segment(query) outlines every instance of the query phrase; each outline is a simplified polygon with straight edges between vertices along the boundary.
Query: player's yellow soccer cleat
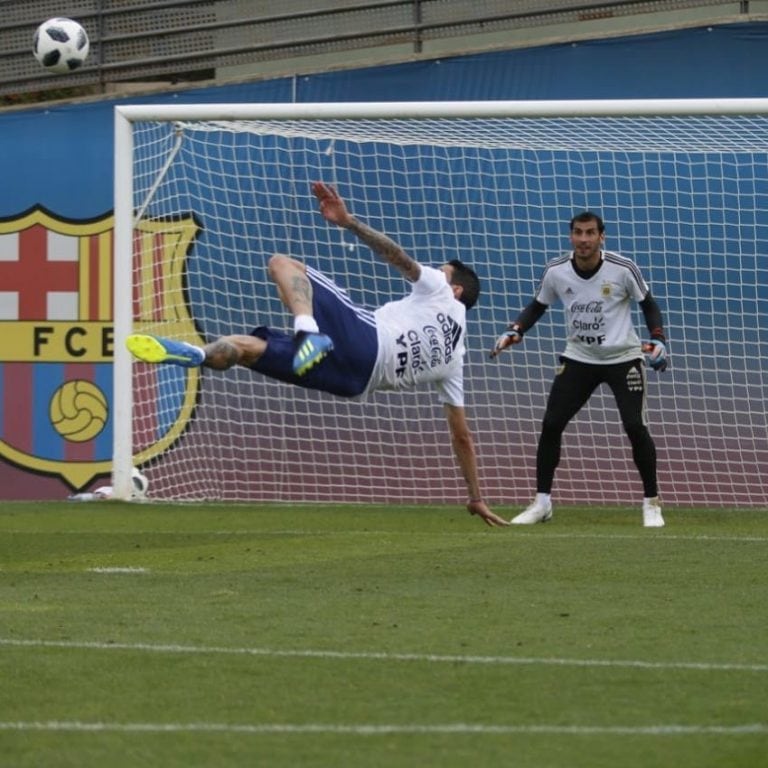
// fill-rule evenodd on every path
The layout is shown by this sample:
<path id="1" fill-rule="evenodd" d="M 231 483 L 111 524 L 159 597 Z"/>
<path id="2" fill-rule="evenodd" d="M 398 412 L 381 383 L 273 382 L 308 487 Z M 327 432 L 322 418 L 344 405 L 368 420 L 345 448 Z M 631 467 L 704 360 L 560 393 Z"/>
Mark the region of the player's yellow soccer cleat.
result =
<path id="1" fill-rule="evenodd" d="M 299 332 L 296 337 L 296 349 L 293 360 L 293 370 L 296 375 L 302 376 L 313 367 L 325 359 L 333 349 L 333 343 L 330 337 L 324 334 L 317 333 Z"/>
<path id="2" fill-rule="evenodd" d="M 136 358 L 144 362 L 156 364 L 164 363 L 177 365 L 185 367 L 199 367 L 203 362 L 206 356 L 203 350 L 190 344 L 161 337 L 142 334 L 132 334 L 127 337 L 125 343 L 128 350 Z"/>

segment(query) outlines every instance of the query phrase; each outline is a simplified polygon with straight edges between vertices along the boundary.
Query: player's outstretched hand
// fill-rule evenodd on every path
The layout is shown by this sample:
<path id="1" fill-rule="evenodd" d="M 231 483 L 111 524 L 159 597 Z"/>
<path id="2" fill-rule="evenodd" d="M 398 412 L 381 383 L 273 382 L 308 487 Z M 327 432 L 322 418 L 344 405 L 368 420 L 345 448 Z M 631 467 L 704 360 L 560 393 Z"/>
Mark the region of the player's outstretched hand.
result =
<path id="1" fill-rule="evenodd" d="M 480 516 L 487 525 L 492 527 L 499 526 L 506 526 L 511 525 L 509 521 L 505 520 L 494 513 L 490 509 L 482 500 L 467 502 L 467 509 L 471 515 L 475 515 Z"/>
<path id="2" fill-rule="evenodd" d="M 522 340 L 522 334 L 519 327 L 516 325 L 511 325 L 497 340 L 493 348 L 490 353 L 490 357 L 494 358 L 500 354 L 503 350 L 512 345 L 520 343 Z"/>
<path id="3" fill-rule="evenodd" d="M 649 356 L 649 364 L 655 371 L 660 372 L 665 371 L 668 365 L 668 353 L 665 343 L 659 340 L 654 339 L 649 342 L 643 343 L 642 347 L 643 351 Z"/>
<path id="4" fill-rule="evenodd" d="M 347 226 L 352 218 L 348 211 L 344 202 L 337 192 L 333 187 L 322 182 L 313 182 L 311 188 L 319 203 L 319 209 L 324 218 L 330 222 L 342 226 Z"/>

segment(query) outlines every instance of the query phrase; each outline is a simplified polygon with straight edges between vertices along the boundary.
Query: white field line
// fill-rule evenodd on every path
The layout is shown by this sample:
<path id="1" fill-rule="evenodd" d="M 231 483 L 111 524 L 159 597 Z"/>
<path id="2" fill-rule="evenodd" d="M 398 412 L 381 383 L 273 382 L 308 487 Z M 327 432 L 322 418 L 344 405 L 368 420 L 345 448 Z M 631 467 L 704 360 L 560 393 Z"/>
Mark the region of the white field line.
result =
<path id="1" fill-rule="evenodd" d="M 654 541 L 666 540 L 679 541 L 752 542 L 763 543 L 768 542 L 768 536 L 709 535 L 705 534 L 698 535 L 678 534 L 672 534 L 655 529 L 657 536 L 653 537 Z M 650 538 L 648 532 L 633 534 L 569 533 L 549 533 L 541 532 L 541 537 L 561 539 L 617 539 L 646 540 Z M 531 535 L 530 531 L 525 535 Z"/>
<path id="2" fill-rule="evenodd" d="M 758 536 L 673 534 L 657 529 L 635 533 L 557 533 L 538 527 L 534 529 L 528 528 L 524 531 L 515 531 L 522 536 L 534 536 L 539 539 L 649 540 L 656 542 L 661 540 L 680 541 L 748 542 L 763 543 L 768 542 L 768 536 Z M 181 533 L 193 535 L 234 536 L 253 536 L 260 537 L 289 536 L 325 538 L 356 536 L 362 537 L 401 536 L 412 538 L 418 534 L 411 531 L 369 530 L 323 531 L 290 529 L 265 531 L 253 530 L 236 530 L 182 531 Z M 460 537 L 465 541 L 468 537 L 482 539 L 489 543 L 497 541 L 493 534 L 487 531 L 472 533 L 458 531 L 454 532 L 441 531 L 439 535 L 443 537 Z M 180 531 L 134 531 L 130 533 L 157 533 L 176 534 Z M 423 537 L 432 537 L 433 533 L 422 533 Z M 496 535 L 504 535 L 499 530 Z M 72 531 L 79 534 L 83 531 Z"/>
<path id="3" fill-rule="evenodd" d="M 476 532 L 458 531 L 454 532 L 440 531 L 440 537 L 460 537 L 464 540 L 471 538 L 483 539 L 488 543 L 496 542 L 496 536 L 507 535 L 532 536 L 541 539 L 652 540 L 656 542 L 663 541 L 741 542 L 768 543 L 768 536 L 744 535 L 672 534 L 666 529 L 656 529 L 634 533 L 574 533 L 568 532 L 554 533 L 551 525 L 544 529 L 540 526 L 527 528 L 511 534 L 510 530 L 491 532 L 484 530 Z M 419 533 L 414 531 L 380 530 L 370 530 L 323 531 L 296 529 L 274 530 L 244 529 L 222 530 L 189 530 L 185 529 L 161 530 L 156 529 L 121 531 L 102 531 L 91 528 L 87 532 L 108 535 L 127 533 L 134 535 L 184 535 L 253 537 L 266 538 L 288 536 L 321 538 L 401 536 L 411 538 L 415 536 L 434 537 L 432 533 Z M 83 529 L 57 530 L 55 535 L 83 535 Z M 6 529 L 2 532 L 9 535 L 30 534 L 28 529 Z"/>
<path id="4" fill-rule="evenodd" d="M 527 537 L 534 536 L 540 541 L 544 539 L 576 539 L 653 541 L 657 543 L 663 540 L 675 541 L 708 542 L 739 542 L 768 543 L 768 536 L 706 535 L 670 534 L 664 530 L 654 529 L 637 533 L 617 534 L 601 533 L 553 533 L 538 526 L 533 530 L 527 528 L 523 531 L 515 531 L 518 535 Z M 218 530 L 205 532 L 209 535 L 222 536 L 232 535 L 279 536 L 337 537 L 344 536 L 407 536 L 412 539 L 416 535 L 413 531 L 404 532 L 385 530 L 375 531 L 369 529 L 365 531 L 327 532 L 292 530 L 260 532 L 256 531 L 222 531 Z M 496 543 L 496 536 L 505 535 L 500 531 L 493 533 L 486 531 L 474 533 L 441 531 L 439 535 L 443 537 L 461 537 L 463 541 L 468 538 L 483 539 L 488 543 Z M 424 536 L 433 536 L 425 532 Z"/>
<path id="5" fill-rule="evenodd" d="M 449 663 L 451 664 L 546 666 L 604 668 L 632 668 L 656 670 L 736 671 L 758 673 L 768 672 L 768 663 L 692 662 L 563 658 L 499 656 L 453 655 L 407 653 L 363 652 L 324 650 L 291 650 L 260 648 L 233 648 L 210 646 L 187 646 L 183 645 L 86 641 L 69 641 L 5 638 L 0 637 L 0 647 L 55 648 L 81 650 L 98 650 L 178 654 L 223 655 L 235 655 L 278 658 L 314 658 L 324 660 L 349 660 L 399 662 Z"/>
<path id="6" fill-rule="evenodd" d="M 330 724 L 316 723 L 294 724 L 266 723 L 238 724 L 196 722 L 188 723 L 121 723 L 61 721 L 19 722 L 0 722 L 0 731 L 47 731 L 70 732 L 211 733 L 266 734 L 339 734 L 369 736 L 395 734 L 475 734 L 498 735 L 517 734 L 538 735 L 609 735 L 685 736 L 708 735 L 768 735 L 768 724 L 758 723 L 727 726 L 721 725 L 686 725 L 610 726 L 526 725 L 505 725 L 458 723 L 438 724 Z"/>

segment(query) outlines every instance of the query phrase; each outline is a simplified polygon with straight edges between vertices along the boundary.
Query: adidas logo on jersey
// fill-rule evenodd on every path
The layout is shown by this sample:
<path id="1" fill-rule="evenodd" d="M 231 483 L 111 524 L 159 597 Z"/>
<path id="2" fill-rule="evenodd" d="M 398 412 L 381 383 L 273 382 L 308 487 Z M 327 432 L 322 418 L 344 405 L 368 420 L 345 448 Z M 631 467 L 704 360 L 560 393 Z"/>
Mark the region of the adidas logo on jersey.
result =
<path id="1" fill-rule="evenodd" d="M 462 330 L 461 326 L 457 323 L 448 315 L 438 315 L 438 319 L 441 324 L 441 328 L 446 344 L 446 352 L 450 347 L 450 351 L 455 350 L 459 342 L 461 336 Z"/>

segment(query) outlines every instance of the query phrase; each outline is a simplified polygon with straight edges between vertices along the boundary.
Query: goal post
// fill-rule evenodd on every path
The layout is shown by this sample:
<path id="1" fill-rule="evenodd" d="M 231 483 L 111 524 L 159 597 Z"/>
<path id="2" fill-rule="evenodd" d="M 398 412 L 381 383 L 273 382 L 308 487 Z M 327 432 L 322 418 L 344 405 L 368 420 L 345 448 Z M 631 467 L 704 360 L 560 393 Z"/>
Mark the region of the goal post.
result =
<path id="1" fill-rule="evenodd" d="M 485 496 L 494 504 L 523 504 L 533 495 L 536 443 L 546 396 L 564 345 L 564 317 L 559 306 L 548 311 L 521 344 L 492 362 L 487 353 L 501 330 L 532 297 L 546 262 L 568 249 L 568 221 L 578 210 L 593 209 L 606 221 L 606 248 L 631 257 L 640 266 L 664 312 L 672 363 L 664 375 L 649 372 L 648 419 L 658 448 L 660 490 L 667 505 L 768 506 L 766 396 L 764 365 L 768 340 L 768 99 L 663 100 L 273 104 L 129 105 L 115 107 L 115 325 L 113 485 L 118 498 L 129 498 L 131 465 L 140 464 L 150 480 L 150 496 L 163 500 L 449 503 L 462 502 L 465 488 L 453 458 L 443 413 L 431 391 L 375 394 L 367 403 L 352 402 L 274 382 L 242 369 L 223 372 L 132 363 L 123 338 L 135 329 L 199 343 L 266 324 L 287 330 L 292 325 L 265 272 L 270 255 L 283 252 L 315 266 L 348 290 L 352 299 L 371 308 L 406 294 L 408 286 L 347 232 L 328 224 L 318 213 L 308 185 L 317 179 L 336 184 L 354 214 L 396 240 L 419 262 L 436 265 L 457 257 L 475 267 L 484 286 L 478 306 L 470 312 L 465 379 L 468 416 L 475 438 Z M 600 389 L 566 430 L 554 492 L 558 503 L 636 504 L 643 492 L 611 394 Z M 635 328 L 646 334 L 638 309 Z"/>

